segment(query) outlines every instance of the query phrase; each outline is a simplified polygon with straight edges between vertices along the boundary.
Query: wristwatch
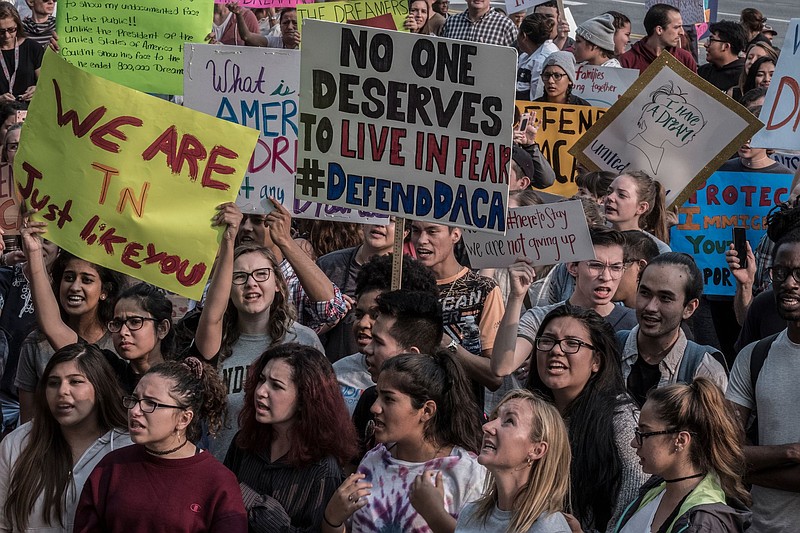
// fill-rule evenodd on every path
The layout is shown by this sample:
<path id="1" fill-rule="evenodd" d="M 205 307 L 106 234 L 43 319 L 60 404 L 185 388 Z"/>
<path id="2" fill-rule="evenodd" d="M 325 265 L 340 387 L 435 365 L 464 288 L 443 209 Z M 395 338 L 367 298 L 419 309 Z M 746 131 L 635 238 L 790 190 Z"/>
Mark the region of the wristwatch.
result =
<path id="1" fill-rule="evenodd" d="M 459 346 L 459 342 L 455 339 L 451 339 L 451 341 L 447 346 L 447 350 L 454 354 L 457 352 L 457 347 Z"/>

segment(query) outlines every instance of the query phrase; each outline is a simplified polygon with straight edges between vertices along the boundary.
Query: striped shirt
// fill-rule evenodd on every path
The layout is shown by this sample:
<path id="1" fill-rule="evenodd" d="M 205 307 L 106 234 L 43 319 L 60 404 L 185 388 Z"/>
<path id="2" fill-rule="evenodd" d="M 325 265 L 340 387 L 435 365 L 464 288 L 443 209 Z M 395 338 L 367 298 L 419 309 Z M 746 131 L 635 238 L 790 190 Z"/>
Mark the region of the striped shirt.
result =
<path id="1" fill-rule="evenodd" d="M 48 46 L 51 38 L 56 26 L 56 19 L 51 14 L 45 22 L 39 23 L 35 22 L 31 17 L 27 17 L 22 21 L 24 30 L 28 38 L 36 42 L 44 47 Z"/>

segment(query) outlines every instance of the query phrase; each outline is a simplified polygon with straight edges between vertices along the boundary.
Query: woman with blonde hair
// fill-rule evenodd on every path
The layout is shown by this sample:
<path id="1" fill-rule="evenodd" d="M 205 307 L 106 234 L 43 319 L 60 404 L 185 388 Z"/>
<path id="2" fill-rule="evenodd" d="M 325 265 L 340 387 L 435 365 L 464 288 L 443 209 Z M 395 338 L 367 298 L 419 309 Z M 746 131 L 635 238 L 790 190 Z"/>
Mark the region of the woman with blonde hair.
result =
<path id="1" fill-rule="evenodd" d="M 623 533 L 650 531 L 661 533 L 683 532 L 742 532 L 749 523 L 750 512 L 743 506 L 751 501 L 741 476 L 746 467 L 737 421 L 730 414 L 721 390 L 707 378 L 696 378 L 691 385 L 676 384 L 652 390 L 641 411 L 637 430 L 631 444 L 639 457 L 644 472 L 655 476 L 642 487 L 639 497 L 627 508 L 614 532 Z"/>
<path id="2" fill-rule="evenodd" d="M 611 227 L 620 231 L 631 230 L 641 230 L 646 232 L 654 241 L 658 245 L 660 253 L 671 251 L 669 244 L 669 232 L 665 196 L 666 192 L 660 182 L 652 177 L 644 171 L 634 170 L 619 175 L 610 185 L 604 202 L 606 219 Z"/>
<path id="3" fill-rule="evenodd" d="M 490 421 L 483 425 L 483 443 L 477 461 L 489 470 L 486 492 L 482 498 L 465 506 L 458 518 L 456 533 L 500 532 L 515 533 L 552 533 L 569 531 L 569 526 L 562 513 L 569 489 L 571 452 L 566 427 L 556 407 L 527 389 L 509 391 L 493 411 Z"/>

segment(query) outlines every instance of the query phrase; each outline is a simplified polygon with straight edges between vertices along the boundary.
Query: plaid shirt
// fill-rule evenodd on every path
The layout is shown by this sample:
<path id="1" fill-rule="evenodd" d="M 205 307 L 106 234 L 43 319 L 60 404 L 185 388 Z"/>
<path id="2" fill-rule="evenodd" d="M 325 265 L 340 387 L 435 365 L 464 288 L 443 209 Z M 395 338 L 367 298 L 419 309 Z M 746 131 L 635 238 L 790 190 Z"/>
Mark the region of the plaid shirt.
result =
<path id="1" fill-rule="evenodd" d="M 441 36 L 454 39 L 506 46 L 511 46 L 517 38 L 518 30 L 509 18 L 491 8 L 475 22 L 469 19 L 467 10 L 447 19 L 444 25 Z"/>
<path id="2" fill-rule="evenodd" d="M 310 328 L 316 330 L 323 325 L 337 322 L 345 316 L 347 307 L 340 290 L 333 282 L 334 296 L 331 300 L 323 301 L 311 301 L 302 286 L 291 265 L 284 259 L 280 265 L 281 272 L 287 284 L 289 292 L 289 302 L 297 309 L 297 321 Z"/>

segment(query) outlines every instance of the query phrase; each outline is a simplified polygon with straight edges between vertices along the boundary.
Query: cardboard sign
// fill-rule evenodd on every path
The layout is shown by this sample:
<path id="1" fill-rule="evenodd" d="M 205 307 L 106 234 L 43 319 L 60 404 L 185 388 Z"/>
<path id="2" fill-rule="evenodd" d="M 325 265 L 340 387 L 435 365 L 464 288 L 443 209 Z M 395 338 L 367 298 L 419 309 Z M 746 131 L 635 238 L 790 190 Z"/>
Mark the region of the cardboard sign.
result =
<path id="1" fill-rule="evenodd" d="M 516 52 L 511 48 L 308 20 L 304 21 L 306 45 L 302 51 L 301 96 L 301 136 L 295 193 L 297 198 L 428 221 L 504 233 L 512 130 L 514 84 L 496 84 L 497 79 L 516 68 Z"/>
<path id="2" fill-rule="evenodd" d="M 187 42 L 201 42 L 210 31 L 214 4 L 192 0 L 128 0 L 123 2 L 95 0 L 67 0 L 60 3 L 57 12 L 57 29 L 61 56 L 83 70 L 131 88 L 150 93 L 183 94 L 183 44 Z"/>
<path id="3" fill-rule="evenodd" d="M 15 158 L 14 174 L 22 199 L 37 211 L 36 220 L 49 222 L 45 237 L 81 258 L 130 275 L 191 299 L 200 299 L 224 229 L 210 226 L 218 204 L 234 200 L 259 133 L 124 87 L 78 69 L 48 50 L 22 135 L 20 149 Z"/>
<path id="4" fill-rule="evenodd" d="M 0 163 L 0 228 L 2 228 L 4 235 L 19 235 L 19 231 L 21 219 L 19 211 L 20 207 L 19 195 L 14 184 L 13 173 L 11 165 L 7 163 Z"/>
<path id="5" fill-rule="evenodd" d="M 566 105 L 543 102 L 516 101 L 520 113 L 536 112 L 540 125 L 536 137 L 536 141 L 539 145 L 544 156 L 550 164 L 556 174 L 556 182 L 543 191 L 567 197 L 574 195 L 577 191 L 575 180 L 578 173 L 577 161 L 571 153 L 571 148 L 606 112 L 605 108 Z"/>
<path id="6" fill-rule="evenodd" d="M 403 32 L 403 23 L 409 12 L 408 7 L 408 2 L 404 0 L 339 0 L 341 1 L 321 2 L 297 6 L 298 29 L 303 32 L 303 19 L 313 19 L 341 23 L 350 23 L 354 21 L 364 21 L 372 19 L 377 19 L 388 14 L 394 19 L 394 27 Z"/>
<path id="7" fill-rule="evenodd" d="M 668 53 L 662 53 L 594 126 L 576 142 L 571 151 L 585 168 L 620 173 L 625 171 L 641 170 L 661 182 L 667 192 L 667 204 L 680 206 L 688 195 L 761 127 L 761 122 L 744 108 L 688 69 Z"/>
<path id="8" fill-rule="evenodd" d="M 774 206 L 788 200 L 792 174 L 773 174 L 725 172 L 716 172 L 694 193 L 687 200 L 679 209 L 679 224 L 671 229 L 670 245 L 673 251 L 689 253 L 703 273 L 705 295 L 731 295 L 735 293 L 736 283 L 727 265 L 724 255 L 732 240 L 732 228 L 736 226 L 746 228 L 748 240 L 753 251 L 766 231 L 765 217 Z"/>
<path id="9" fill-rule="evenodd" d="M 576 72 L 576 81 L 571 93 L 586 100 L 593 106 L 607 108 L 611 107 L 624 93 L 640 75 L 639 69 L 631 69 L 596 66 L 584 64 L 579 66 Z"/>
<path id="10" fill-rule="evenodd" d="M 578 199 L 563 202 L 535 205 L 509 209 L 505 236 L 498 236 L 487 233 L 468 230 L 463 232 L 463 240 L 473 268 L 504 268 L 514 263 L 517 257 L 523 256 L 531 260 L 534 265 L 548 265 L 596 258 L 582 204 Z"/>
<path id="11" fill-rule="evenodd" d="M 185 106 L 233 123 L 259 130 L 259 137 L 237 197 L 237 203 L 246 213 L 268 213 L 273 207 L 269 198 L 274 197 L 284 205 L 291 206 L 294 202 L 294 178 L 297 155 L 297 140 L 299 120 L 298 95 L 300 76 L 300 54 L 298 50 L 190 44 L 186 48 L 184 63 L 186 74 L 184 84 Z"/>
<path id="12" fill-rule="evenodd" d="M 800 18 L 793 18 L 790 22 L 777 64 L 759 118 L 765 123 L 765 127 L 754 136 L 751 142 L 751 146 L 777 149 L 796 150 L 800 149 L 800 133 L 798 129 L 800 125 Z"/>

